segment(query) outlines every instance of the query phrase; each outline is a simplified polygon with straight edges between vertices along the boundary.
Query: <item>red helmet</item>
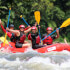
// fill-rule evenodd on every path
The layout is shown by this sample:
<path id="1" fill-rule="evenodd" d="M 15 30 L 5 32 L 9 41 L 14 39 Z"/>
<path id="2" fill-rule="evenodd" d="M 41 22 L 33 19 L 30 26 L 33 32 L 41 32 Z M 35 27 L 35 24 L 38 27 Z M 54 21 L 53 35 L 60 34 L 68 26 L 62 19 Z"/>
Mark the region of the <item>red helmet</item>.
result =
<path id="1" fill-rule="evenodd" d="M 49 27 L 45 30 L 52 30 L 50 31 L 54 30 L 50 27 Z"/>
<path id="2" fill-rule="evenodd" d="M 25 28 L 25 26 L 24 25 L 20 25 L 19 28 Z"/>
<path id="3" fill-rule="evenodd" d="M 37 27 L 33 26 L 32 27 L 31 29 L 33 29 L 37 30 Z"/>

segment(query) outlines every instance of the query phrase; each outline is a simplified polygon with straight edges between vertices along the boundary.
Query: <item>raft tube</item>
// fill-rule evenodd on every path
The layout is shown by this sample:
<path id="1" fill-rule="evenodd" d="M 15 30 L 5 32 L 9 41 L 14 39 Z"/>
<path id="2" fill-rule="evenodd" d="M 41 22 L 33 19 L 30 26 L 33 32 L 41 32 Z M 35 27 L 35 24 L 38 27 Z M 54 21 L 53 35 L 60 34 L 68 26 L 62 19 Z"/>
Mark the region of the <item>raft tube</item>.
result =
<path id="1" fill-rule="evenodd" d="M 57 44 L 48 45 L 48 46 L 37 49 L 32 49 L 38 52 L 39 53 L 43 53 L 55 51 L 59 52 L 65 50 L 70 51 L 70 45 L 63 43 L 55 43 Z M 22 53 L 26 52 L 28 48 L 16 48 L 14 43 L 13 42 L 9 42 L 9 45 L 5 44 L 5 45 L 4 47 L 2 42 L 0 45 L 0 49 L 2 49 L 3 48 L 8 50 L 13 53 L 21 52 Z"/>

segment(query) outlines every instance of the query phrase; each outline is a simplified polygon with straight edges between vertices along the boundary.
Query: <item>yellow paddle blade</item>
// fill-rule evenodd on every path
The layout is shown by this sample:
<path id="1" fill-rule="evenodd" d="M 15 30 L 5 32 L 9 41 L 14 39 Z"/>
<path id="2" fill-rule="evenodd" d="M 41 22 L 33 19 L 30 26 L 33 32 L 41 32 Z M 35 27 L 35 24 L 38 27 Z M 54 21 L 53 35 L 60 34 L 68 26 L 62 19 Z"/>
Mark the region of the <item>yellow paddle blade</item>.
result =
<path id="1" fill-rule="evenodd" d="M 4 47 L 5 45 L 7 36 L 7 32 L 6 31 L 5 38 L 3 44 Z"/>
<path id="2" fill-rule="evenodd" d="M 70 24 L 70 18 L 69 18 L 65 21 L 64 21 L 60 27 L 60 28 L 69 26 Z"/>
<path id="3" fill-rule="evenodd" d="M 40 11 L 36 11 L 34 12 L 35 18 L 36 22 L 37 20 L 37 22 L 39 26 L 40 20 Z"/>
<path id="4" fill-rule="evenodd" d="M 5 38 L 6 37 L 0 37 L 0 41 L 3 42 L 4 42 Z M 9 44 L 7 39 L 5 42 L 7 44 Z"/>

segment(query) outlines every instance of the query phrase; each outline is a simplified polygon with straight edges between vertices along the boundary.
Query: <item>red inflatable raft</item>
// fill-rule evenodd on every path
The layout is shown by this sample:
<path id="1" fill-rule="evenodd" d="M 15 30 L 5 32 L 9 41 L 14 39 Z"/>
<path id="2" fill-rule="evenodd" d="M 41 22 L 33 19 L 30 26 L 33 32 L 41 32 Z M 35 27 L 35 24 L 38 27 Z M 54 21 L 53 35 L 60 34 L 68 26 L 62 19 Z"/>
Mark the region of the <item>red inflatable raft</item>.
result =
<path id="1" fill-rule="evenodd" d="M 32 49 L 40 53 L 44 53 L 54 51 L 58 51 L 59 52 L 65 50 L 70 51 L 70 45 L 62 43 L 58 43 L 54 44 L 44 47 L 37 49 Z M 9 45 L 6 44 L 3 48 L 3 43 L 1 44 L 0 45 L 0 49 L 4 48 L 5 49 L 6 49 L 13 53 L 20 52 L 24 53 L 25 52 L 26 52 L 28 48 L 16 48 L 14 43 L 10 42 L 9 41 Z"/>

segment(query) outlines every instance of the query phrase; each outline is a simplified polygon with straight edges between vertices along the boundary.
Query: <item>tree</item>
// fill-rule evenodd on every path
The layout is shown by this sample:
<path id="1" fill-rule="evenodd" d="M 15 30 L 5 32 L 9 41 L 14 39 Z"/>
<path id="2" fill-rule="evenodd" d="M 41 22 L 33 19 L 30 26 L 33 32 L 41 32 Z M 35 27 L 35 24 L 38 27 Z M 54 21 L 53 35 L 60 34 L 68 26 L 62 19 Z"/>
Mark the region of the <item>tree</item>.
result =
<path id="1" fill-rule="evenodd" d="M 63 21 L 70 17 L 70 8 L 69 10 L 70 4 L 70 0 L 20 0 L 22 1 L 18 0 L 0 0 L 0 6 L 1 4 L 0 9 L 0 13 L 1 11 L 0 16 L 1 14 L 0 18 L 1 18 L 3 22 L 5 27 L 6 27 L 6 26 L 8 19 L 8 12 L 10 7 L 13 9 L 11 11 L 10 24 L 14 24 L 15 25 L 15 29 L 19 29 L 18 28 L 20 24 L 25 24 L 23 25 L 27 26 L 24 22 L 20 17 L 20 15 L 24 15 L 23 16 L 28 23 L 32 26 L 33 26 L 36 21 L 35 22 L 34 12 L 38 10 L 39 11 L 41 12 L 41 19 L 40 23 L 41 29 L 41 34 L 45 33 L 46 32 L 46 28 L 49 26 L 53 28 L 54 30 L 57 26 L 58 28 L 62 23 Z M 68 34 L 69 30 L 70 27 L 66 28 L 64 28 L 60 30 L 61 39 L 63 37 L 64 38 L 65 37 L 68 39 L 69 37 L 69 32 Z M 3 35 L 2 31 L 1 34 L 2 35 Z M 68 36 L 66 37 L 66 36 L 67 34 Z"/>

